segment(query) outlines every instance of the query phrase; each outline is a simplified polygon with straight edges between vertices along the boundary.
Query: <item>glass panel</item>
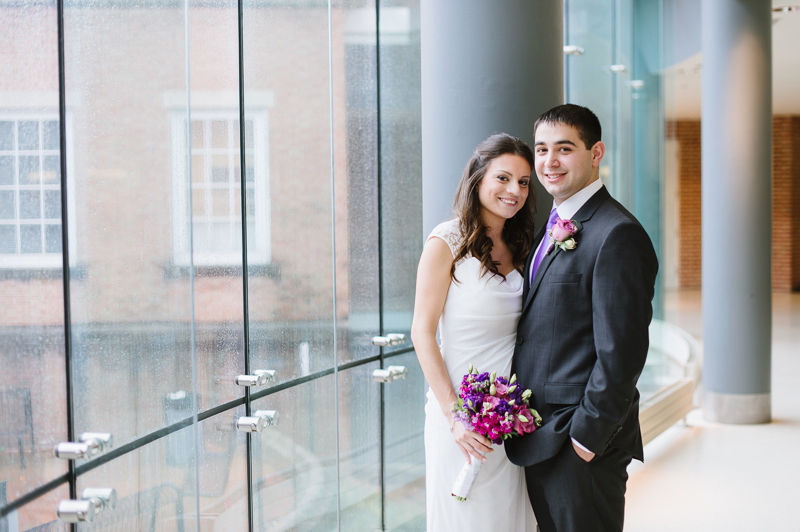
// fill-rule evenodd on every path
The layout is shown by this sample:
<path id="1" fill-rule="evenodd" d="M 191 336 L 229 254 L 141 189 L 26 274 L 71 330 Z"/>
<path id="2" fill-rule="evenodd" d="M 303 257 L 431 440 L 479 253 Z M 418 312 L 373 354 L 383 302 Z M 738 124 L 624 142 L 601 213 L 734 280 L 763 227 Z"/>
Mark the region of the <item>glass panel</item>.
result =
<path id="1" fill-rule="evenodd" d="M 15 143 L 14 142 L 14 122 L 4 120 L 0 122 L 0 150 L 5 151 L 9 151 L 14 150 Z"/>
<path id="2" fill-rule="evenodd" d="M 257 531 L 278 531 L 289 530 L 302 531 L 333 530 L 337 528 L 336 437 L 336 423 L 334 405 L 334 377 L 330 375 L 294 387 L 253 402 L 252 410 L 277 410 L 281 416 L 278 426 L 268 427 L 253 439 L 253 490 L 255 517 L 253 529 Z"/>
<path id="3" fill-rule="evenodd" d="M 415 353 L 411 352 L 391 357 L 384 361 L 384 365 L 400 365 L 408 368 L 408 377 L 403 380 L 398 380 L 384 386 L 384 414 L 385 418 L 384 443 L 386 510 L 386 529 L 395 532 L 408 532 L 424 530 L 426 521 L 425 506 L 425 472 L 423 432 L 424 424 L 425 387 L 424 378 Z"/>
<path id="4" fill-rule="evenodd" d="M 42 253 L 42 233 L 40 225 L 20 225 L 20 250 L 22 254 L 31 253 Z"/>
<path id="5" fill-rule="evenodd" d="M 37 190 L 33 191 L 24 190 L 19 192 L 20 210 L 20 219 L 37 219 L 41 218 L 41 192 Z"/>
<path id="6" fill-rule="evenodd" d="M 608 142 L 614 138 L 615 132 L 614 110 L 612 106 L 615 81 L 610 67 L 614 62 L 614 27 L 616 1 L 612 2 L 605 0 L 564 0 L 564 44 L 578 46 L 584 49 L 584 54 L 577 56 L 565 55 L 565 101 L 590 108 L 598 117 L 603 129 L 603 141 Z M 616 192 L 614 178 L 616 167 L 614 163 L 613 146 L 609 146 L 600 168 L 600 177 L 608 187 L 613 196 Z"/>
<path id="7" fill-rule="evenodd" d="M 371 380 L 372 372 L 380 367 L 379 361 L 347 370 L 339 374 L 339 434 L 341 530 L 366 531 L 381 530 L 381 473 L 380 469 L 381 449 L 381 427 L 380 384 Z"/>
<path id="8" fill-rule="evenodd" d="M 248 227 L 254 222 L 255 245 L 248 245 L 250 342 L 251 366 L 255 369 L 276 369 L 279 381 L 334 367 L 333 245 L 331 231 L 331 188 L 330 87 L 328 74 L 328 2 L 295 2 L 278 4 L 256 0 L 244 0 L 244 82 L 246 125 L 252 123 L 252 147 L 246 147 L 247 156 L 253 164 L 254 214 L 248 215 Z M 337 86 L 333 88 L 334 107 L 344 108 L 344 76 L 340 76 Z M 344 187 L 337 187 L 337 214 L 346 214 Z M 339 182 L 346 177 L 344 152 L 337 152 Z M 340 286 L 347 286 L 346 264 L 338 263 L 341 273 L 336 277 Z M 339 41 L 334 69 L 340 71 L 344 44 Z M 335 135 L 345 136 L 346 121 L 339 120 Z M 338 301 L 340 316 L 347 316 L 347 299 Z M 346 216 L 340 222 L 347 228 Z"/>
<path id="9" fill-rule="evenodd" d="M 20 150 L 38 150 L 40 145 L 39 140 L 39 121 L 18 121 L 18 145 Z"/>
<path id="10" fill-rule="evenodd" d="M 0 156 L 0 185 L 13 185 L 15 180 L 15 158 L 12 156 Z"/>
<path id="11" fill-rule="evenodd" d="M 53 458 L 52 449 L 55 444 L 66 439 L 66 398 L 63 314 L 63 287 L 60 279 L 37 278 L 21 280 L 14 278 L 20 270 L 5 270 L 5 261 L 0 269 L 0 508 L 67 472 L 67 462 Z M 41 2 L 3 3 L 0 7 L 0 24 L 2 28 L 3 56 L 0 66 L 3 99 L 0 120 L 0 185 L 13 187 L 3 190 L 0 209 L 2 219 L 11 220 L 22 213 L 14 204 L 19 185 L 39 183 L 39 151 L 20 155 L 18 150 L 38 150 L 40 146 L 40 122 L 42 115 L 57 116 L 58 105 L 57 34 L 56 1 Z M 52 520 L 58 499 L 66 497 L 66 487 L 61 487 L 21 507 L 4 520 L 9 530 L 27 530 Z M 19 258 L 17 237 L 21 237 L 22 253 L 42 253 L 42 227 L 23 225 L 19 234 L 15 224 L 0 225 L 0 254 L 11 260 Z M 35 203 L 26 205 L 26 215 L 38 212 L 38 191 L 26 198 Z M 23 178 L 18 184 L 15 178 L 17 157 Z M 58 145 L 49 148 L 58 159 Z M 36 257 L 22 257 L 35 262 Z M 0 530 L 5 526 L 0 518 Z M 44 131 L 51 131 L 51 124 Z"/>
<path id="12" fill-rule="evenodd" d="M 56 253 L 60 254 L 62 250 L 62 229 L 61 225 L 45 225 L 45 253 Z"/>
<path id="13" fill-rule="evenodd" d="M 342 9 L 346 24 L 334 26 L 333 43 L 344 41 L 343 65 L 334 64 L 334 70 L 344 69 L 344 106 L 334 104 L 334 158 L 347 161 L 346 174 L 338 169 L 335 173 L 336 200 L 337 312 L 339 320 L 339 363 L 379 354 L 379 348 L 372 345 L 370 339 L 380 333 L 379 271 L 378 234 L 377 87 L 375 9 L 373 3 L 360 0 L 343 0 L 335 3 L 337 10 Z M 335 59 L 341 55 L 334 53 Z"/>
<path id="14" fill-rule="evenodd" d="M 667 201 L 662 191 L 670 190 L 665 164 L 664 126 L 664 95 L 662 89 L 662 77 L 666 71 L 662 65 L 662 24 L 659 6 L 649 2 L 634 2 L 633 13 L 634 56 L 633 73 L 636 80 L 632 93 L 633 110 L 632 136 L 633 140 L 632 193 L 632 211 L 648 233 L 652 241 L 661 265 L 657 279 L 653 305 L 655 318 L 661 318 L 663 313 L 663 286 L 666 272 L 670 269 L 665 262 L 665 240 L 662 236 L 668 209 L 661 207 Z"/>
<path id="15" fill-rule="evenodd" d="M 0 517 L 0 531 L 7 532 L 69 532 L 68 526 L 54 519 L 57 506 L 60 501 L 69 498 L 68 485 L 64 484 L 55 489 L 13 511 L 5 517 Z M 0 509 L 4 506 L 6 499 L 9 495 L 6 491 L 5 481 L 0 481 Z"/>
<path id="16" fill-rule="evenodd" d="M 43 146 L 43 150 L 60 150 L 60 139 L 59 122 L 57 121 L 51 120 L 42 122 Z"/>
<path id="17" fill-rule="evenodd" d="M 33 156 L 25 155 L 21 155 L 19 158 L 19 185 L 27 185 L 38 184 L 40 181 L 40 160 L 38 155 Z"/>
<path id="18" fill-rule="evenodd" d="M 244 326 L 242 260 L 242 231 L 235 226 L 241 219 L 233 215 L 234 205 L 241 202 L 239 195 L 232 195 L 228 186 L 231 161 L 240 154 L 233 148 L 229 138 L 240 133 L 231 126 L 239 114 L 238 98 L 221 103 L 220 94 L 238 94 L 238 13 L 236 0 L 190 0 L 190 58 L 192 90 L 192 130 L 196 132 L 199 122 L 203 124 L 203 144 L 192 144 L 192 156 L 203 155 L 203 167 L 211 169 L 210 182 L 222 182 L 222 187 L 208 191 L 203 217 L 194 217 L 194 230 L 203 227 L 210 231 L 209 235 L 199 234 L 204 246 L 196 246 L 194 260 L 197 266 L 195 284 L 197 335 L 198 390 L 203 400 L 200 409 L 208 409 L 241 396 L 245 389 L 234 384 L 235 375 L 244 373 Z M 235 530 L 241 527 L 225 525 L 217 530 Z M 192 193 L 202 190 L 193 185 Z"/>
<path id="19" fill-rule="evenodd" d="M 216 120 L 211 122 L 212 148 L 226 149 L 228 146 L 228 122 Z"/>
<path id="20" fill-rule="evenodd" d="M 14 191 L 2 190 L 0 193 L 0 219 L 7 220 L 11 220 L 15 219 L 16 203 L 15 196 L 16 196 Z"/>
<path id="21" fill-rule="evenodd" d="M 179 201 L 188 206 L 188 174 L 182 161 L 186 160 L 185 12 L 182 5 L 159 2 L 138 5 L 136 9 L 121 9 L 117 2 L 67 2 L 64 12 L 65 75 L 67 82 L 67 100 L 81 103 L 68 109 L 73 126 L 66 132 L 73 150 L 71 175 L 75 182 L 73 198 L 80 222 L 74 225 L 76 236 L 69 239 L 70 255 L 90 275 L 71 274 L 71 298 L 75 431 L 111 432 L 116 448 L 165 426 L 164 396 L 192 390 L 191 297 L 188 269 L 189 230 L 188 212 L 171 208 Z M 182 484 L 157 470 L 163 458 L 141 451 L 101 469 L 111 475 L 102 484 L 114 481 L 121 497 L 148 504 L 160 482 Z M 210 392 L 200 386 L 201 404 L 208 405 Z M 150 458 L 138 464 L 130 461 L 145 456 Z M 215 342 L 199 334 L 198 342 Z"/>
<path id="22" fill-rule="evenodd" d="M 77 524 L 78 532 L 115 532 L 121 530 L 181 532 L 197 529 L 196 521 L 199 516 L 195 495 L 196 477 L 195 427 L 191 426 L 155 441 L 107 463 L 79 477 L 77 483 L 78 493 L 87 488 L 115 488 L 119 500 L 115 508 L 104 511 L 96 516 L 92 524 Z M 163 403 L 162 412 L 167 413 L 167 403 Z M 184 445 L 174 445 L 178 440 Z"/>
<path id="23" fill-rule="evenodd" d="M 61 179 L 60 164 L 60 160 L 58 156 L 44 156 L 42 163 L 43 168 L 42 179 L 45 184 L 59 184 Z"/>
<path id="24" fill-rule="evenodd" d="M 63 285 L 59 275 L 25 278 L 25 270 L 8 268 L 4 262 L 0 269 L 0 509 L 67 472 L 68 462 L 53 458 L 52 449 L 57 443 L 67 440 L 66 411 L 65 347 Z M 23 253 L 42 252 L 41 226 L 23 226 L 20 236 L 14 218 L 20 213 L 14 204 L 19 185 L 31 185 L 25 174 L 19 184 L 15 180 L 17 149 L 39 149 L 39 121 L 47 116 L 47 124 L 58 114 L 57 17 L 55 0 L 0 4 L 0 24 L 3 46 L 0 74 L 3 106 L 0 110 L 0 174 L 0 185 L 7 186 L 0 197 L 0 217 L 14 222 L 0 226 L 0 258 L 11 261 L 18 259 L 35 262 L 36 256 L 19 257 L 17 238 L 22 237 Z M 53 520 L 59 500 L 68 498 L 68 488 L 63 485 L 20 507 L 0 521 L 0 530 L 16 531 L 30 530 Z M 23 174 L 33 170 L 38 176 L 39 154 L 35 152 L 20 157 Z M 58 157 L 58 146 L 46 146 L 51 155 Z M 58 127 L 56 120 L 45 128 L 45 132 Z M 19 143 L 14 142 L 20 128 L 22 133 Z M 52 249 L 58 260 L 62 250 Z M 35 112 L 30 109 L 31 101 L 36 104 Z"/>
<path id="25" fill-rule="evenodd" d="M 50 219 L 57 218 L 61 219 L 61 195 L 60 190 L 48 190 L 44 192 L 44 218 Z"/>
<path id="26" fill-rule="evenodd" d="M 10 225 L 0 225 L 0 253 L 9 254 L 16 252 L 16 226 Z"/>
<path id="27" fill-rule="evenodd" d="M 212 163 L 211 172 L 212 182 L 226 182 L 229 180 L 228 171 L 229 161 L 227 153 L 226 155 L 211 155 L 211 165 Z"/>
<path id="28" fill-rule="evenodd" d="M 235 430 L 235 420 L 246 414 L 243 406 L 205 420 L 200 423 L 199 472 L 199 518 L 201 532 L 226 531 L 246 531 L 248 526 L 246 452 L 246 435 Z M 186 487 L 186 494 L 198 492 L 193 484 Z"/>
<path id="29" fill-rule="evenodd" d="M 417 264 L 422 250 L 423 239 L 422 228 L 421 103 L 419 13 L 419 0 L 381 1 L 381 87 L 381 183 L 382 193 L 381 218 L 383 269 L 383 282 L 382 287 L 384 333 L 406 333 L 406 343 L 383 349 L 388 352 L 409 347 Z"/>

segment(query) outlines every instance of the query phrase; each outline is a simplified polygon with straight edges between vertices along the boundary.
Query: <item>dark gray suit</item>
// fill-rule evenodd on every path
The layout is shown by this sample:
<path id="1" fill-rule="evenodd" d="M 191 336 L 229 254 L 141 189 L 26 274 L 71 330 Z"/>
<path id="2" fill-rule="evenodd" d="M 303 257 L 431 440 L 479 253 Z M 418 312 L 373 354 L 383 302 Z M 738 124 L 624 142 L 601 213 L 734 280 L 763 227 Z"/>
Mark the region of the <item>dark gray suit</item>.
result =
<path id="1" fill-rule="evenodd" d="M 643 460 L 642 440 L 638 419 L 639 394 L 635 386 L 645 362 L 649 344 L 648 327 L 652 317 L 652 301 L 658 264 L 651 241 L 640 223 L 602 187 L 583 205 L 573 218 L 582 225 L 575 237 L 577 248 L 566 251 L 556 248 L 543 259 L 532 283 L 528 281 L 533 252 L 526 267 L 523 307 L 512 368 L 522 386 L 532 389 L 531 404 L 543 417 L 543 426 L 531 434 L 505 442 L 507 455 L 513 463 L 527 467 L 529 493 L 542 531 L 583 532 L 590 530 L 622 530 L 626 468 L 632 457 Z M 590 463 L 583 462 L 572 449 L 571 436 L 597 455 Z M 536 236 L 536 245 L 544 236 L 543 228 Z"/>

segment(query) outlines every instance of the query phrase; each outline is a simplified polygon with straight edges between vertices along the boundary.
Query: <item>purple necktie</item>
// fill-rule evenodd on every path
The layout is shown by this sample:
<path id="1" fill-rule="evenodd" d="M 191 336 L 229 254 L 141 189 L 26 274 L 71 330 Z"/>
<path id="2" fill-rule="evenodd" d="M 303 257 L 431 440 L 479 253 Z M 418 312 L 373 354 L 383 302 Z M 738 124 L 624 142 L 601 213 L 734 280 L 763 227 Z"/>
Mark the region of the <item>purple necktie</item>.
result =
<path id="1" fill-rule="evenodd" d="M 538 251 L 531 266 L 531 273 L 530 280 L 532 284 L 539 266 L 543 259 L 549 246 L 550 241 L 549 232 L 555 224 L 558 217 L 557 210 L 554 208 L 551 212 L 546 226 L 545 233 Z"/>

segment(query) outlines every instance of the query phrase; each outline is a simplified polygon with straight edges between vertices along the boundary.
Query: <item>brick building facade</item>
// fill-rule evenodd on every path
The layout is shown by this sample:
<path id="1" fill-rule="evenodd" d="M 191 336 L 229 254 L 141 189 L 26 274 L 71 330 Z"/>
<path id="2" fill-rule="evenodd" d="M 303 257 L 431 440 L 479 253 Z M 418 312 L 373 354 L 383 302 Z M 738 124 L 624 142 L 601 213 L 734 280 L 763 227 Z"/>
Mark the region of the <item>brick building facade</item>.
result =
<path id="1" fill-rule="evenodd" d="M 772 223 L 772 281 L 774 291 L 786 292 L 800 290 L 800 116 L 776 115 L 773 119 L 772 203 L 773 216 Z M 700 289 L 702 282 L 702 238 L 701 223 L 702 217 L 701 144 L 701 122 L 697 120 L 679 120 L 668 125 L 667 136 L 678 141 L 678 202 L 679 206 L 678 235 L 678 284 L 680 289 Z"/>

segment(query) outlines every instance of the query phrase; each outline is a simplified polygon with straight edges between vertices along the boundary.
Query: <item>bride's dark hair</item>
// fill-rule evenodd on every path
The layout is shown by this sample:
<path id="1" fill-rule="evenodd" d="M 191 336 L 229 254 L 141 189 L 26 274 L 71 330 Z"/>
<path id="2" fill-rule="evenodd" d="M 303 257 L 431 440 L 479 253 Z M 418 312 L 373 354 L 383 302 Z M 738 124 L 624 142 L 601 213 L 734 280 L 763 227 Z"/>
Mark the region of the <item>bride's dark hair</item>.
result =
<path id="1" fill-rule="evenodd" d="M 455 268 L 457 262 L 471 254 L 481 262 L 480 276 L 489 273 L 506 278 L 499 271 L 491 256 L 493 243 L 481 218 L 481 205 L 478 193 L 479 186 L 493 160 L 505 154 L 518 155 L 527 161 L 533 174 L 533 154 L 528 145 L 519 138 L 503 133 L 492 135 L 480 143 L 473 153 L 464 170 L 455 195 L 453 210 L 459 220 L 462 239 L 451 268 L 451 278 L 456 281 Z M 511 218 L 506 221 L 502 233 L 503 239 L 511 252 L 514 267 L 522 273 L 528 255 L 532 249 L 534 237 L 534 215 L 536 210 L 535 189 L 531 182 L 527 199 L 521 209 Z"/>

